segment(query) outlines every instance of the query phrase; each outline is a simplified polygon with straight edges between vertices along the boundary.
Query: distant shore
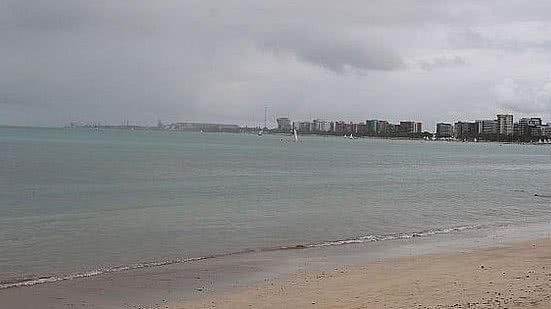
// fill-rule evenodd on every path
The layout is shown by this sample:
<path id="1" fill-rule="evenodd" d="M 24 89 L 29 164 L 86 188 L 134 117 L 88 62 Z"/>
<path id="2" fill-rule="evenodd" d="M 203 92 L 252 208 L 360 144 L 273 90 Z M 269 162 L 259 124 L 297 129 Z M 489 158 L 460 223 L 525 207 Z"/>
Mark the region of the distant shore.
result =
<path id="1" fill-rule="evenodd" d="M 237 129 L 227 130 L 206 130 L 202 131 L 198 129 L 164 129 L 156 127 L 136 126 L 127 126 L 113 125 L 111 126 L 85 126 L 71 127 L 67 126 L 64 128 L 96 129 L 115 130 L 135 130 L 158 131 L 190 133 L 221 133 L 258 135 L 259 131 L 263 131 L 265 135 L 282 136 L 290 136 L 293 134 L 270 129 L 265 129 L 250 127 L 241 127 Z M 461 143 L 489 143 L 508 144 L 531 145 L 551 145 L 551 141 L 547 142 L 535 142 L 519 141 L 515 140 L 511 141 L 504 141 L 488 139 L 472 140 L 442 139 L 432 139 L 428 137 L 435 134 L 428 132 L 424 132 L 424 135 L 420 134 L 408 136 L 396 135 L 368 135 L 352 134 L 353 139 L 359 139 L 364 138 L 386 140 L 398 140 L 417 141 L 438 142 Z M 326 133 L 322 132 L 298 132 L 299 137 L 300 136 L 340 137 L 350 138 L 351 133 L 339 132 L 341 133 L 330 132 Z"/>
<path id="2" fill-rule="evenodd" d="M 449 254 L 440 254 L 417 257 L 408 257 L 367 264 L 363 266 L 339 267 L 332 271 L 326 272 L 296 273 L 283 280 L 269 280 L 254 286 L 214 297 L 201 303 L 184 303 L 175 308 L 357 308 L 527 308 L 551 308 L 551 239 L 516 242 L 501 247 Z"/>

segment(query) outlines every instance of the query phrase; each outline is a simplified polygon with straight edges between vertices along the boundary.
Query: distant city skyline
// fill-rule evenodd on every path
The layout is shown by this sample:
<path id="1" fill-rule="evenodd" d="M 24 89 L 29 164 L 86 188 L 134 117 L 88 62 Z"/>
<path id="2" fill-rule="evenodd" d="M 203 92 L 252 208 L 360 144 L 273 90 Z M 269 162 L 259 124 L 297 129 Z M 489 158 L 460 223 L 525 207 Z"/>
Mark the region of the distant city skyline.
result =
<path id="1" fill-rule="evenodd" d="M 516 120 L 513 114 L 498 114 L 492 119 L 479 119 L 475 121 L 454 120 L 453 122 L 441 122 L 436 124 L 434 132 L 428 128 L 424 128 L 422 122 L 414 121 L 401 121 L 396 124 L 383 119 L 371 119 L 364 122 L 352 122 L 315 119 L 311 121 L 293 121 L 287 117 L 278 118 L 276 132 L 283 133 L 293 130 L 305 134 L 337 135 L 341 134 L 353 136 L 398 137 L 433 139 L 441 139 L 465 141 L 480 141 L 525 142 L 551 142 L 551 123 L 547 123 L 540 117 L 522 117 Z"/>
<path id="2" fill-rule="evenodd" d="M 116 123 L 110 123 L 102 121 L 70 121 L 66 122 L 61 126 L 67 126 L 71 124 L 86 125 L 96 124 L 97 125 L 105 125 L 114 126 L 123 125 L 147 126 L 152 127 L 157 126 L 160 124 L 183 123 L 209 123 L 216 124 L 237 125 L 241 127 L 264 127 L 264 120 L 250 123 L 242 123 L 232 122 L 228 120 L 214 121 L 188 120 L 189 119 L 181 120 L 169 121 L 157 118 L 155 121 L 150 121 L 146 123 L 139 123 L 128 120 L 123 120 Z M 356 123 L 360 123 L 374 118 L 364 117 L 364 119 L 357 120 L 351 119 L 340 119 L 315 117 L 308 119 L 296 119 L 291 116 L 273 115 L 268 115 L 267 120 L 268 128 L 274 128 L 278 127 L 278 119 L 289 119 L 291 125 L 295 122 L 311 122 L 316 121 Z M 405 121 L 411 121 L 423 123 L 423 130 L 435 133 L 437 125 L 440 123 L 453 123 L 458 121 L 461 122 L 475 122 L 495 118 L 499 115 L 509 115 L 514 116 L 514 113 L 499 113 L 492 116 L 484 117 L 477 119 L 449 119 L 436 122 L 434 125 L 428 125 L 421 120 L 414 120 L 410 118 L 407 118 L 399 120 L 393 120 L 383 117 L 376 119 L 379 120 L 384 120 L 390 123 L 398 123 Z M 529 116 L 515 116 L 515 119 L 526 118 L 536 118 L 543 119 L 542 115 L 533 114 L 529 114 Z"/>
<path id="3" fill-rule="evenodd" d="M 259 115 L 258 119 L 251 121 L 231 121 L 222 117 L 210 120 L 202 118 L 184 118 L 180 119 L 175 117 L 169 117 L 165 119 L 158 117 L 141 121 L 126 118 L 117 120 L 112 122 L 100 119 L 68 119 L 59 124 L 54 124 L 49 126 L 56 127 L 66 126 L 73 122 L 83 124 L 97 123 L 103 125 L 113 125 L 128 124 L 144 126 L 156 126 L 159 122 L 166 123 L 186 122 L 193 123 L 209 123 L 236 124 L 242 126 L 248 126 L 252 127 L 264 125 L 264 116 L 265 106 L 263 106 L 261 111 L 263 115 Z M 384 115 L 378 117 L 368 114 L 363 117 L 360 114 L 350 118 L 340 118 L 333 116 L 320 117 L 313 114 L 306 117 L 296 117 L 292 114 L 273 114 L 268 106 L 267 115 L 267 119 L 268 127 L 277 127 L 277 118 L 287 118 L 301 121 L 305 121 L 317 119 L 321 120 L 332 121 L 359 122 L 368 119 L 384 119 L 388 121 L 397 123 L 401 121 L 406 121 L 415 119 L 429 126 L 436 126 L 437 123 L 462 119 L 468 121 L 474 121 L 478 119 L 484 119 L 494 117 L 496 113 L 491 114 L 474 119 L 458 118 L 439 119 L 434 121 L 433 125 L 423 120 L 423 114 L 420 118 L 406 117 L 400 119 L 396 118 L 391 118 Z M 522 114 L 522 117 L 533 117 L 538 115 L 533 112 L 528 114 Z M 499 114 L 513 114 L 513 112 L 503 112 Z M 5 125 L 1 123 L 0 125 Z"/>

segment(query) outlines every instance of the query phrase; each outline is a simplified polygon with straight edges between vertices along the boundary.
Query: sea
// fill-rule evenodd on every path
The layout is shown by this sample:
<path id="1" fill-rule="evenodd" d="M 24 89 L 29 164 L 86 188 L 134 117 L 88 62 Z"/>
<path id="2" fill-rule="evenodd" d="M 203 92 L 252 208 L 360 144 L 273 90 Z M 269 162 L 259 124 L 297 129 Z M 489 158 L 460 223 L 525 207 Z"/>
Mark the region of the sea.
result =
<path id="1" fill-rule="evenodd" d="M 340 137 L 300 136 L 297 143 L 292 136 L 113 129 L 0 127 L 0 290 L 119 272 L 256 252 L 331 246 L 457 233 L 475 229 L 544 223 L 551 221 L 551 145 L 441 142 L 366 138 L 352 139 Z"/>

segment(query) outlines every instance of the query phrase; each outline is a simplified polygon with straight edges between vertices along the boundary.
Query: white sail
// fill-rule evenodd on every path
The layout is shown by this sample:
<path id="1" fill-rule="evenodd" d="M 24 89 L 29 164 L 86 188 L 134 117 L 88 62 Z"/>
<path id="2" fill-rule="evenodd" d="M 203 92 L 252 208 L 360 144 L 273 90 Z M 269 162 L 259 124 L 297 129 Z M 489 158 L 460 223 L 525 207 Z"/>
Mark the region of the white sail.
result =
<path id="1" fill-rule="evenodd" d="M 296 129 L 293 129 L 293 131 L 295 142 L 298 142 L 298 135 Z"/>

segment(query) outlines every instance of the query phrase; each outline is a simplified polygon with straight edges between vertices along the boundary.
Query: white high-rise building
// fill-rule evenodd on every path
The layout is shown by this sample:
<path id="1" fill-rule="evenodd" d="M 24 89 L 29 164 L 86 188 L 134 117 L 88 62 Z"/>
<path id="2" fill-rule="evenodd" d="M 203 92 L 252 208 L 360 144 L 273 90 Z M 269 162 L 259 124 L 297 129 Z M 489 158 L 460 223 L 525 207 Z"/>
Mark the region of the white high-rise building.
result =
<path id="1" fill-rule="evenodd" d="M 513 120 L 513 115 L 511 114 L 498 114 L 497 117 L 497 134 L 505 136 L 508 136 L 513 135 L 514 131 Z"/>

